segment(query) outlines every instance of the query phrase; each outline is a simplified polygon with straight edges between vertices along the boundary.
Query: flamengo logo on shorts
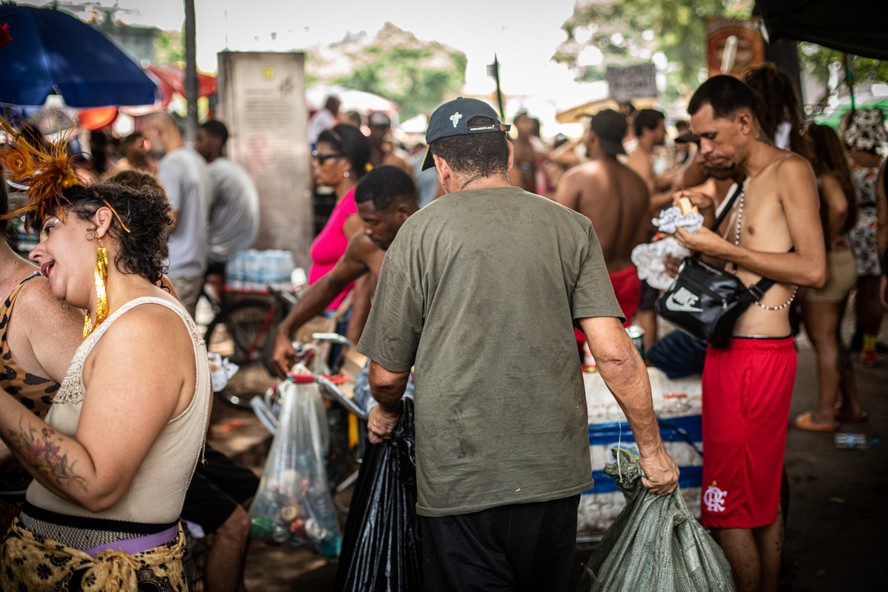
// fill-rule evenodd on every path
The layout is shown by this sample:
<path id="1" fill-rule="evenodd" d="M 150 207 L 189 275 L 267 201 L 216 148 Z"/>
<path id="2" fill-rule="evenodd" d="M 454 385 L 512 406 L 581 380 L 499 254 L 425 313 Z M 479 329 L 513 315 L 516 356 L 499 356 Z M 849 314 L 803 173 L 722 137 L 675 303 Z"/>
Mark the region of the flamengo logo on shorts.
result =
<path id="1" fill-rule="evenodd" d="M 668 310 L 680 312 L 701 312 L 703 309 L 693 306 L 699 301 L 699 297 L 685 288 L 681 286 L 676 292 L 672 294 L 666 299 L 665 306 Z"/>
<path id="2" fill-rule="evenodd" d="M 714 484 L 709 486 L 703 495 L 703 502 L 709 512 L 717 513 L 725 511 L 725 499 L 728 493 L 728 492 L 719 488 Z"/>

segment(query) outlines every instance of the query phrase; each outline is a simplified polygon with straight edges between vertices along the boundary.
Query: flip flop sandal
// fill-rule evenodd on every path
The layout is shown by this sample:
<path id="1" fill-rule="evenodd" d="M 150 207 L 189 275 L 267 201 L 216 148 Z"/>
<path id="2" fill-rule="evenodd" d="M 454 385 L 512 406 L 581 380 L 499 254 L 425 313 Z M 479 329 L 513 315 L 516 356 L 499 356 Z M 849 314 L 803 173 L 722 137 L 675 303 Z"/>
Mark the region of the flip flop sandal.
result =
<path id="1" fill-rule="evenodd" d="M 838 431 L 840 425 L 838 421 L 835 421 L 831 424 L 820 424 L 813 421 L 811 411 L 806 411 L 796 417 L 793 423 L 795 427 L 802 430 L 818 432 L 833 432 Z"/>

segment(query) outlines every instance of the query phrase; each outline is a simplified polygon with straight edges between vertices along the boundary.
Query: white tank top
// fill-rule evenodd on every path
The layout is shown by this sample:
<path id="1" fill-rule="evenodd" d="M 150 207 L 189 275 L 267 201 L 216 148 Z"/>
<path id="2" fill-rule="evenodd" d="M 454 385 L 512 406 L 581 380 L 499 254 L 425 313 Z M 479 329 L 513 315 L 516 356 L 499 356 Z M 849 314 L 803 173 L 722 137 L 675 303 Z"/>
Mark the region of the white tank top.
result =
<path id="1" fill-rule="evenodd" d="M 203 448 L 208 425 L 211 391 L 207 352 L 204 342 L 191 318 L 180 305 L 155 297 L 142 297 L 130 301 L 112 314 L 79 346 L 46 418 L 47 423 L 66 435 L 73 437 L 76 431 L 86 391 L 83 381 L 83 364 L 95 345 L 115 320 L 136 306 L 147 304 L 161 305 L 176 312 L 188 329 L 193 343 L 197 371 L 195 392 L 189 405 L 182 413 L 168 422 L 154 443 L 126 493 L 112 508 L 97 514 L 88 511 L 79 505 L 59 497 L 34 480 L 27 491 L 27 500 L 37 507 L 63 514 L 153 524 L 165 524 L 175 522 L 179 517 L 187 488 Z"/>

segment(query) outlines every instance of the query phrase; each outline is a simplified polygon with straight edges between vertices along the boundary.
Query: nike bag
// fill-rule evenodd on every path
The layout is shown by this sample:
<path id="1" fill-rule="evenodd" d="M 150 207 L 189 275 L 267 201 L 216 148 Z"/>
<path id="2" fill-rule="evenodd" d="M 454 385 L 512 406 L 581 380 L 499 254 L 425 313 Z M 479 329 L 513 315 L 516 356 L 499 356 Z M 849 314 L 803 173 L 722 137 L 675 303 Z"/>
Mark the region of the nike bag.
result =
<path id="1" fill-rule="evenodd" d="M 306 548 L 326 558 L 334 558 L 339 555 L 341 543 L 340 533 L 325 466 L 325 459 L 329 444 L 326 412 L 318 386 L 313 381 L 296 383 L 292 378 L 281 382 L 278 388 L 281 400 L 279 423 L 267 458 L 258 489 L 249 511 L 251 522 L 251 538 L 278 542 Z"/>
<path id="2" fill-rule="evenodd" d="M 684 332 L 717 348 L 725 348 L 729 345 L 734 325 L 741 314 L 754 302 L 760 299 L 775 282 L 765 278 L 748 287 L 735 275 L 713 267 L 700 260 L 699 255 L 693 255 L 683 259 L 674 283 L 660 295 L 655 304 L 656 313 Z M 711 228 L 716 231 L 724 218 L 731 209 L 742 188 L 740 184 Z"/>
<path id="3" fill-rule="evenodd" d="M 661 294 L 655 305 L 657 314 L 688 334 L 717 348 L 724 348 L 728 346 L 737 319 L 753 302 L 760 299 L 766 289 L 774 282 L 764 278 L 748 288 L 734 275 L 710 266 L 694 255 L 683 259 L 673 285 Z"/>
<path id="4" fill-rule="evenodd" d="M 415 509 L 416 497 L 416 480 L 413 399 L 403 398 L 401 418 L 388 441 L 369 446 L 362 463 L 349 510 L 334 590 L 336 592 L 418 592 L 422 589 L 421 566 L 421 550 Z"/>
<path id="5" fill-rule="evenodd" d="M 614 478 L 628 503 L 607 531 L 587 562 L 577 590 L 593 592 L 629 592 L 646 591 L 669 592 L 734 592 L 734 587 L 730 566 L 722 550 L 690 513 L 678 489 L 671 494 L 660 496 L 646 490 L 641 483 L 642 471 L 636 455 L 622 449 L 614 449 L 618 461 L 605 465 L 605 473 Z"/>

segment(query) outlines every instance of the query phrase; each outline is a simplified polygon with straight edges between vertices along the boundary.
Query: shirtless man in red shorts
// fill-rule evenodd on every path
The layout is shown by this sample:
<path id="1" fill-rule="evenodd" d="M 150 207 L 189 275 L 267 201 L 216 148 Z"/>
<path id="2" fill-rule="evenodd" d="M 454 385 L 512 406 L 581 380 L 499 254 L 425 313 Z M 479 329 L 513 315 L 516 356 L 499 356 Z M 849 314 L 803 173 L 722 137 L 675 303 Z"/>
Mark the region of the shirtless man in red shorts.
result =
<path id="1" fill-rule="evenodd" d="M 735 77 L 720 75 L 709 79 L 698 88 L 688 104 L 692 131 L 700 137 L 700 152 L 712 167 L 733 163 L 747 176 L 742 200 L 738 199 L 725 225 L 724 238 L 704 227 L 695 235 L 679 229 L 675 237 L 686 247 L 719 262 L 749 285 L 764 276 L 778 282 L 737 320 L 731 345 L 725 349 L 708 348 L 703 372 L 703 440 L 706 456 L 703 469 L 701 523 L 710 528 L 731 564 L 737 591 L 777 591 L 784 523 L 780 512 L 780 485 L 791 397 L 796 369 L 796 353 L 789 326 L 789 307 L 799 286 L 821 287 L 826 281 L 825 250 L 819 219 L 816 179 L 808 162 L 796 154 L 776 148 L 762 132 L 755 115 L 756 104 L 753 92 Z M 701 195 L 688 195 L 710 222 L 714 217 L 711 200 Z"/>
<path id="2" fill-rule="evenodd" d="M 588 217 L 592 222 L 599 240 L 614 290 L 628 325 L 636 312 L 641 296 L 641 285 L 630 256 L 634 247 L 646 241 L 650 222 L 648 214 L 649 196 L 645 183 L 640 176 L 617 159 L 616 155 L 625 153 L 622 142 L 627 128 L 626 118 L 610 108 L 596 114 L 591 120 L 585 143 L 590 160 L 569 170 L 560 180 L 554 200 Z"/>

